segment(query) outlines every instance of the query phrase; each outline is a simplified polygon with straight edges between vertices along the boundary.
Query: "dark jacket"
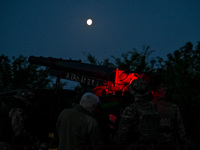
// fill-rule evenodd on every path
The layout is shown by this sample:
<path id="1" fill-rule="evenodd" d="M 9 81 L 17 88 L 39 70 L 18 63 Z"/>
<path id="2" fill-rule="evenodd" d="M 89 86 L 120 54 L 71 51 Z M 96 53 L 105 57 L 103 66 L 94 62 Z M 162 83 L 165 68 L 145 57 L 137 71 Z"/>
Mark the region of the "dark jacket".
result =
<path id="1" fill-rule="evenodd" d="M 65 109 L 60 115 L 57 122 L 57 130 L 59 139 L 59 143 L 58 150 L 99 150 L 103 149 L 103 144 L 102 137 L 98 123 L 93 117 L 92 114 L 83 107 L 81 105 L 77 105 L 75 108 L 69 109 Z"/>

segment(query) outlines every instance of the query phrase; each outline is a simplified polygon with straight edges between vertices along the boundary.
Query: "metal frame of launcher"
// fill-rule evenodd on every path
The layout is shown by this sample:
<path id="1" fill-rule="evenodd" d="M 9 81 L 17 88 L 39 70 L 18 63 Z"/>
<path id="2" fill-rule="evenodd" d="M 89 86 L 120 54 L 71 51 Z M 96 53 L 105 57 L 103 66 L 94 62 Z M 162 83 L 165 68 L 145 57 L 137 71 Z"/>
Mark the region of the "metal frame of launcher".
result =
<path id="1" fill-rule="evenodd" d="M 128 87 L 131 83 L 134 80 L 140 78 L 144 78 L 146 74 L 142 73 L 139 73 L 127 72 L 123 70 L 119 70 L 118 68 L 111 68 L 103 66 L 99 66 L 90 64 L 82 63 L 80 59 L 79 61 L 59 59 L 50 57 L 40 57 L 30 56 L 29 59 L 29 63 L 49 67 L 51 75 L 56 76 L 59 82 L 60 79 L 65 79 L 74 81 L 93 87 L 93 93 L 100 97 L 103 91 L 105 91 L 107 95 L 108 94 L 115 94 L 116 91 L 121 91 L 123 96 L 124 91 L 128 91 Z"/>

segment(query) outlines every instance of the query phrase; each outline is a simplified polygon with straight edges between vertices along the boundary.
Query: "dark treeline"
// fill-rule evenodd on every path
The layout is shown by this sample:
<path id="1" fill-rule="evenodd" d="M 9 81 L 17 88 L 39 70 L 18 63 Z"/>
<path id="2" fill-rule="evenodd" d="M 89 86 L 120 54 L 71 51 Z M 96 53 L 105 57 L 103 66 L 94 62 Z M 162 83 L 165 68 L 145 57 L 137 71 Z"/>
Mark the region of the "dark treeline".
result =
<path id="1" fill-rule="evenodd" d="M 171 101 L 177 104 L 180 108 L 186 130 L 190 146 L 190 149 L 195 149 L 199 148 L 200 122 L 199 116 L 200 112 L 200 42 L 198 42 L 195 47 L 190 41 L 182 47 L 177 50 L 175 50 L 172 54 L 168 54 L 166 59 L 159 57 L 149 60 L 149 56 L 154 52 L 149 46 L 144 47 L 142 51 L 140 52 L 135 49 L 122 54 L 120 58 L 113 56 L 107 58 L 102 61 L 98 61 L 95 57 L 90 54 L 87 55 L 86 61 L 92 64 L 101 65 L 110 67 L 114 67 L 132 72 L 143 72 L 155 74 L 162 78 L 162 82 L 167 88 L 171 96 Z M 0 55 L 0 92 L 6 92 L 12 90 L 24 89 L 47 88 L 52 88 L 53 82 L 52 78 L 48 75 L 48 69 L 35 65 L 29 64 L 27 58 L 21 55 L 17 58 L 14 57 L 11 59 L 4 55 Z"/>
<path id="2" fill-rule="evenodd" d="M 113 56 L 110 57 L 101 62 L 96 59 L 95 57 L 88 53 L 87 60 L 88 62 L 93 64 L 102 65 L 113 67 L 118 67 L 123 70 L 126 70 L 132 72 L 144 72 L 156 75 L 158 78 L 154 80 L 162 80 L 162 84 L 166 86 L 170 95 L 172 102 L 177 104 L 180 108 L 187 134 L 190 149 L 196 149 L 200 148 L 199 144 L 200 140 L 199 141 L 200 129 L 200 121 L 199 117 L 200 111 L 200 43 L 199 41 L 195 47 L 190 41 L 182 47 L 172 53 L 167 55 L 167 59 L 165 60 L 159 56 L 155 59 L 149 60 L 148 61 L 150 54 L 154 52 L 149 46 L 142 48 L 144 49 L 140 52 L 134 49 L 122 54 L 120 58 L 117 58 Z M 113 59 L 115 63 L 111 63 L 111 59 Z"/>
<path id="3" fill-rule="evenodd" d="M 51 78 L 48 74 L 48 70 L 46 68 L 35 65 L 29 64 L 28 59 L 22 55 L 21 54 L 18 58 L 12 57 L 12 59 L 8 58 L 8 56 L 2 55 L 0 57 L 0 92 L 5 92 L 13 90 L 25 89 L 46 88 L 50 88 L 51 86 L 52 79 Z"/>

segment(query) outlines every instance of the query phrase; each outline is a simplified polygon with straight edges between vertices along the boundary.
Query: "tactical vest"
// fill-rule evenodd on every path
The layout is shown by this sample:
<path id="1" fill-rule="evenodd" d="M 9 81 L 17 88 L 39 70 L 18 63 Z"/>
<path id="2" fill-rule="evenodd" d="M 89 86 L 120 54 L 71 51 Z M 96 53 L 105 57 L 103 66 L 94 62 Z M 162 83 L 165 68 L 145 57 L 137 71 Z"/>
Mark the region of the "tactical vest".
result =
<path id="1" fill-rule="evenodd" d="M 159 114 L 157 110 L 153 108 L 146 109 L 142 109 L 139 104 L 136 103 L 136 108 L 138 112 L 139 118 L 138 128 L 139 136 L 138 141 L 142 143 L 156 143 L 158 140 L 160 136 L 159 129 L 159 123 L 160 119 Z"/>

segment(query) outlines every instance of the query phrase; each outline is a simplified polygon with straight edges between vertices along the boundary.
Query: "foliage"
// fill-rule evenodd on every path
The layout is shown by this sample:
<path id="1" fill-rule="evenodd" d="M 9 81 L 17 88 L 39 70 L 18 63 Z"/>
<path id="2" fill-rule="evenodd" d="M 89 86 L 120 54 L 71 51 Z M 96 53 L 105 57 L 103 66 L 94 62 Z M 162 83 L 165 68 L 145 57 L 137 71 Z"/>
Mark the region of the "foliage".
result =
<path id="1" fill-rule="evenodd" d="M 190 143 L 191 150 L 192 148 L 197 147 L 199 140 L 198 142 L 200 131 L 199 127 L 200 125 L 200 121 L 198 115 L 200 112 L 200 52 L 200 41 L 195 48 L 192 43 L 188 42 L 182 47 L 176 50 L 172 54 L 168 54 L 166 60 L 160 57 L 152 60 L 148 60 L 149 55 L 155 51 L 151 50 L 149 46 L 143 48 L 143 51 L 140 53 L 134 49 L 122 54 L 120 59 L 116 57 L 112 56 L 110 57 L 114 59 L 114 64 L 111 65 L 127 71 L 151 73 L 161 76 L 162 84 L 166 85 L 169 94 L 172 102 L 177 104 L 180 108 L 183 119 Z M 98 64 L 103 65 L 103 62 L 98 62 Z M 94 62 L 97 61 L 95 58 L 93 58 Z"/>
<path id="2" fill-rule="evenodd" d="M 131 50 L 133 51 L 129 51 L 126 53 L 124 53 L 121 55 L 122 59 L 121 58 L 117 58 L 113 56 L 111 56 L 115 59 L 115 63 L 118 68 L 124 70 L 131 72 L 148 72 L 152 71 L 152 69 L 147 61 L 148 57 L 154 50 L 150 50 L 150 46 L 144 46 L 142 52 L 140 53 L 135 49 Z"/>
<path id="3" fill-rule="evenodd" d="M 10 61 L 8 57 L 4 55 L 1 55 L 0 58 L 0 91 L 4 91 L 6 89 L 10 89 L 11 87 L 11 82 L 10 82 L 12 78 L 11 79 L 11 74 L 12 70 L 10 65 Z"/>
<path id="4" fill-rule="evenodd" d="M 106 66 L 111 68 L 115 68 L 116 66 L 112 63 L 111 63 L 109 58 L 104 59 L 104 61 L 102 62 L 98 61 L 94 56 L 92 56 L 89 52 L 87 56 L 86 63 L 87 63 L 95 65 Z"/>
<path id="5" fill-rule="evenodd" d="M 149 55 L 155 50 L 150 50 L 150 46 L 144 46 L 142 51 L 140 53 L 135 49 L 129 51 L 125 53 L 122 53 L 121 58 L 115 57 L 116 56 L 111 56 L 112 59 L 114 59 L 114 63 L 111 63 L 109 58 L 104 59 L 104 61 L 102 62 L 98 61 L 95 57 L 90 54 L 87 55 L 87 62 L 89 62 L 91 64 L 100 65 L 114 68 L 118 68 L 122 70 L 125 70 L 131 72 L 148 72 L 152 71 L 153 67 L 152 64 L 147 62 Z"/>
<path id="6" fill-rule="evenodd" d="M 199 135 L 200 131 L 199 127 L 200 125 L 200 121 L 197 116 L 200 112 L 200 77 L 199 79 L 200 73 L 200 42 L 198 42 L 196 47 L 194 48 L 193 43 L 189 42 L 182 47 L 178 50 L 174 51 L 173 55 L 168 53 L 167 60 L 162 62 L 164 64 L 162 69 L 162 73 L 164 81 L 168 88 L 169 93 L 172 97 L 172 101 L 176 103 L 180 107 L 188 135 L 191 136 L 191 135 L 197 139 Z"/>
<path id="7" fill-rule="evenodd" d="M 12 61 L 6 56 L 5 55 L 1 55 L 0 58 L 0 91 L 2 92 L 11 91 L 9 90 L 26 89 L 45 88 L 50 88 L 51 79 L 48 74 L 48 71 L 36 65 L 29 64 L 26 57 L 25 57 L 21 55 L 17 58 L 13 57 L 12 60 Z"/>

